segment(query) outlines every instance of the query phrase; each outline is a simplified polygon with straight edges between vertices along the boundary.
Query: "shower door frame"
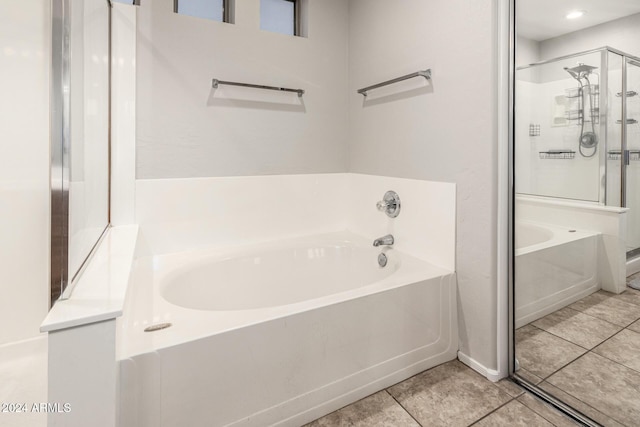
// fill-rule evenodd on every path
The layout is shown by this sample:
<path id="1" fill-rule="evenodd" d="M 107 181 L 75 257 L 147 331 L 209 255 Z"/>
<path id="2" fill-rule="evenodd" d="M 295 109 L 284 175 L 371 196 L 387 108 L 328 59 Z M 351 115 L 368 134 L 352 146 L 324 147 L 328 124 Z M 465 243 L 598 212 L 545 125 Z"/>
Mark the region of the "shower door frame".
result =
<path id="1" fill-rule="evenodd" d="M 515 338 L 515 237 L 514 229 L 515 221 L 515 139 L 516 49 L 516 11 L 515 0 L 503 0 L 501 7 L 508 10 L 509 30 L 507 35 L 502 34 L 500 42 L 506 52 L 501 54 L 501 61 L 508 60 L 508 95 L 500 97 L 499 111 L 504 114 L 499 120 L 501 131 L 506 132 L 500 145 L 502 149 L 506 148 L 508 161 L 504 172 L 499 174 L 500 190 L 506 192 L 499 207 L 506 208 L 508 218 L 505 235 L 501 238 L 499 233 L 499 249 L 497 253 L 501 254 L 500 247 L 506 246 L 508 255 L 507 259 L 498 261 L 498 271 L 506 270 L 506 280 L 500 281 L 501 286 L 506 286 L 507 290 L 498 293 L 506 296 L 507 301 L 506 322 L 507 332 L 500 334 L 501 325 L 498 325 L 499 331 L 499 338 L 507 341 L 506 351 L 509 379 L 519 385 L 527 391 L 555 407 L 569 417 L 583 425 L 591 427 L 601 426 L 589 417 L 550 394 L 516 373 Z M 606 194 L 606 181 L 603 192 L 601 183 L 600 202 L 591 203 L 605 204 L 607 200 L 602 200 Z M 589 52 L 606 51 L 606 48 L 599 48 Z M 607 156 L 605 152 L 604 158 L 605 178 Z M 600 85 L 606 79 L 601 74 Z M 606 122 L 601 120 L 601 124 L 606 126 Z M 557 58 L 549 62 L 556 61 L 561 58 Z M 605 91 L 601 86 L 601 94 Z M 507 111 L 504 115 L 505 103 Z M 605 148 L 607 142 L 605 133 Z M 501 318 L 499 310 L 498 321 Z M 500 342 L 498 351 L 500 354 Z"/>

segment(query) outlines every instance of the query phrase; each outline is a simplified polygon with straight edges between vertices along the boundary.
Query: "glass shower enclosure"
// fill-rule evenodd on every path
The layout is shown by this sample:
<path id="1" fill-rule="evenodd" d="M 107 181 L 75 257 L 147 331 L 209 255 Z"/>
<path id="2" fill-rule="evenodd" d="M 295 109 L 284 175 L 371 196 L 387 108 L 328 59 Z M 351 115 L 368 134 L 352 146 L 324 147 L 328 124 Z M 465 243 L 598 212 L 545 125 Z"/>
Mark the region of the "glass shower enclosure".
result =
<path id="1" fill-rule="evenodd" d="M 516 72 L 516 91 L 518 99 L 527 101 L 518 103 L 515 114 L 515 168 L 519 171 L 514 190 L 519 194 L 556 198 L 609 206 L 630 208 L 627 214 L 626 248 L 628 259 L 640 255 L 640 135 L 640 59 L 610 47 L 602 48 L 574 54 L 518 68 Z"/>

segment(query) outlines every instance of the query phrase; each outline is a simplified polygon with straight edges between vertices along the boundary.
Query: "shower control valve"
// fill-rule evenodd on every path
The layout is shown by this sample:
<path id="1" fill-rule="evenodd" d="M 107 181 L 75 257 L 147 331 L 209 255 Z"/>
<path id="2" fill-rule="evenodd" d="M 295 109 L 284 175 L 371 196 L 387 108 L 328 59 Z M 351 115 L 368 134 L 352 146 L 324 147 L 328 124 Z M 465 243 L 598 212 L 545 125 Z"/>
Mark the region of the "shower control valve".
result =
<path id="1" fill-rule="evenodd" d="M 393 191 L 387 191 L 381 201 L 377 202 L 376 206 L 378 210 L 385 212 L 387 216 L 391 218 L 395 218 L 399 215 L 401 206 L 399 197 L 397 193 Z"/>

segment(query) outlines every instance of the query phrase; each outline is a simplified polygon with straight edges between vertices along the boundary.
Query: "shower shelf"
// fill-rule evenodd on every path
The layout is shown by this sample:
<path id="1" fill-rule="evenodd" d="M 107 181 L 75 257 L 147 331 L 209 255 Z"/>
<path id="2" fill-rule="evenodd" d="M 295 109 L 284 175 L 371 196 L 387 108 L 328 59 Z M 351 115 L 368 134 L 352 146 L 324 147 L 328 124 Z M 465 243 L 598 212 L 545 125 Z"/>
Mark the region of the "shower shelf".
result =
<path id="1" fill-rule="evenodd" d="M 571 99 L 575 98 L 579 98 L 583 96 L 583 92 L 582 88 L 576 87 L 577 88 L 573 88 L 565 89 L 565 98 Z M 599 85 L 595 84 L 592 84 L 589 92 L 586 92 L 594 96 L 594 97 L 599 95 Z"/>
<path id="2" fill-rule="evenodd" d="M 620 160 L 621 158 L 621 151 L 619 150 L 609 150 L 608 153 L 608 160 Z M 632 161 L 640 161 L 640 150 L 629 150 L 629 160 Z"/>
<path id="3" fill-rule="evenodd" d="M 638 120 L 634 119 L 627 119 L 626 122 L 628 124 L 637 124 L 638 122 Z M 622 124 L 622 120 L 616 120 L 616 124 Z"/>
<path id="4" fill-rule="evenodd" d="M 583 119 L 583 110 L 571 110 L 565 112 L 565 119 L 569 121 L 578 121 L 577 125 L 580 125 Z M 599 123 L 599 108 L 592 108 L 590 117 L 592 120 L 588 120 L 585 122 L 589 123 L 592 121 L 596 124 Z"/>
<path id="5" fill-rule="evenodd" d="M 544 151 L 539 152 L 539 159 L 574 159 L 576 152 L 571 150 L 550 150 Z"/>

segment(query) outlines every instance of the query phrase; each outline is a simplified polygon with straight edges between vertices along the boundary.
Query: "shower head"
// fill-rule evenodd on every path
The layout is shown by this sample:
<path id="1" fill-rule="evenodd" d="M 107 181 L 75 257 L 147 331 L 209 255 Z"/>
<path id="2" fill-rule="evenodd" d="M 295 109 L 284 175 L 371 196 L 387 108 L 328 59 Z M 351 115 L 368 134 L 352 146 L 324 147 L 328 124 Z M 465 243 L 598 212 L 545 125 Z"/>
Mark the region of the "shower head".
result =
<path id="1" fill-rule="evenodd" d="M 573 78 L 579 80 L 580 78 L 579 73 L 575 72 L 574 70 L 567 67 L 564 67 L 564 70 L 568 72 Z"/>
<path id="2" fill-rule="evenodd" d="M 587 65 L 580 63 L 578 66 L 570 68 L 568 67 L 564 67 L 564 70 L 568 72 L 573 78 L 579 80 L 586 77 L 593 72 L 593 70 L 597 69 L 598 67 Z"/>

